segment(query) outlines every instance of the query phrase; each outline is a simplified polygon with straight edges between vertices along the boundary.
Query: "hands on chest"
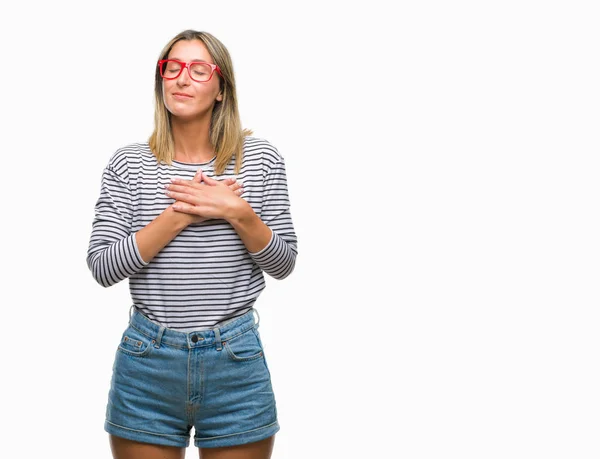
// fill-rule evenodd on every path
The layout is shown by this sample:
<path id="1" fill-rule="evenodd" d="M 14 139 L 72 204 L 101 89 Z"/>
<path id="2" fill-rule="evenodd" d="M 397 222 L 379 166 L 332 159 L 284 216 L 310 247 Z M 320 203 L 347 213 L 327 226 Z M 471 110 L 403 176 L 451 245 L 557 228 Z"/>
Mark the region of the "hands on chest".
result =
<path id="1" fill-rule="evenodd" d="M 244 190 L 241 184 L 237 182 L 235 178 L 229 178 L 221 181 L 213 179 L 203 174 L 201 168 L 191 180 L 177 179 L 172 179 L 170 184 L 166 186 L 166 195 L 176 200 L 172 207 L 176 211 L 190 216 L 190 223 L 198 223 L 213 218 L 228 219 L 234 216 L 242 201 L 240 197 Z"/>

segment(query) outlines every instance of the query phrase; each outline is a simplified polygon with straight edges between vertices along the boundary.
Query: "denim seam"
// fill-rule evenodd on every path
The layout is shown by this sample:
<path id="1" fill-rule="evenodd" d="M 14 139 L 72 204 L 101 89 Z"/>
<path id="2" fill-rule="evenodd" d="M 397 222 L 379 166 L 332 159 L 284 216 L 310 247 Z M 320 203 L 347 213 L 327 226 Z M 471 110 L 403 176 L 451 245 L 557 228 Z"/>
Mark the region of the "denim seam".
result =
<path id="1" fill-rule="evenodd" d="M 256 335 L 255 330 L 252 328 L 246 331 L 247 332 L 252 331 L 253 335 L 257 338 L 257 341 L 261 350 L 260 352 L 252 356 L 244 357 L 240 357 L 235 354 L 233 350 L 230 346 L 232 339 L 227 340 L 223 342 L 226 349 L 231 358 L 235 361 L 240 362 L 249 361 L 253 361 L 262 357 L 264 358 L 264 351 L 262 347 L 262 344 Z"/>
<path id="2" fill-rule="evenodd" d="M 258 312 L 255 308 L 251 308 L 251 309 L 242 315 L 232 319 L 229 319 L 220 324 L 220 326 L 234 324 L 237 322 L 243 323 L 244 316 L 251 312 L 250 316 L 252 317 L 252 321 L 255 326 L 260 322 L 256 323 L 254 321 L 254 312 L 255 310 L 258 316 Z M 142 313 L 139 310 L 138 313 L 141 317 L 141 319 L 144 323 L 147 319 L 150 322 L 155 325 L 162 326 L 160 323 L 155 322 L 148 318 Z M 211 327 L 199 331 L 204 331 L 211 330 L 217 327 Z M 130 316 L 129 321 L 131 325 L 132 322 Z"/>
<path id="3" fill-rule="evenodd" d="M 221 341 L 227 341 L 231 340 L 248 331 L 256 327 L 254 324 L 253 326 L 243 330 L 237 334 L 226 338 L 221 337 Z M 172 348 L 181 349 L 188 349 L 188 347 L 175 345 L 165 342 L 164 335 L 161 341 L 161 345 L 165 345 Z M 137 327 L 132 323 L 130 323 L 130 326 L 141 334 L 150 339 L 156 339 L 156 337 L 148 335 Z M 201 348 L 210 347 L 215 345 L 215 343 L 211 344 L 207 344 L 198 346 L 194 346 L 194 348 Z"/>
<path id="4" fill-rule="evenodd" d="M 228 353 L 233 360 L 237 362 L 253 361 L 258 359 L 262 357 L 264 357 L 263 351 L 262 350 L 258 353 L 252 356 L 246 357 L 240 357 L 234 354 L 233 350 L 229 347 L 229 343 L 226 343 L 225 346 Z"/>
<path id="5" fill-rule="evenodd" d="M 135 351 L 131 349 L 126 348 L 119 344 L 118 349 L 118 351 L 123 353 L 134 357 L 147 357 L 150 352 L 152 348 L 151 344 L 147 345 L 145 349 L 140 351 Z"/>
<path id="6" fill-rule="evenodd" d="M 223 338 L 222 336 L 221 341 L 223 342 L 227 342 L 232 341 L 239 336 L 250 331 L 253 327 L 246 329 L 235 335 L 228 338 Z"/>
<path id="7" fill-rule="evenodd" d="M 121 342 L 121 344 L 125 343 L 126 342 L 133 341 L 135 342 L 134 347 L 135 345 L 138 349 L 139 348 L 142 346 L 143 342 L 137 339 L 133 338 L 126 334 L 123 338 Z M 128 339 L 125 339 L 126 338 Z"/>
<path id="8" fill-rule="evenodd" d="M 169 434 L 157 433 L 135 429 L 128 428 L 111 422 L 107 420 L 105 421 L 110 424 L 123 429 L 137 432 L 150 434 L 158 436 L 178 437 L 179 438 L 189 439 L 189 437 L 175 434 Z"/>
<path id="9" fill-rule="evenodd" d="M 130 326 L 141 334 L 148 338 L 152 340 L 157 338 L 155 336 L 151 336 L 147 334 L 143 331 L 141 330 L 132 323 L 130 323 Z"/>
<path id="10" fill-rule="evenodd" d="M 248 430 L 247 431 L 230 434 L 222 435 L 223 436 L 205 437 L 198 437 L 194 436 L 195 441 L 196 440 L 209 440 L 227 437 L 241 435 L 251 432 L 252 432 L 268 428 L 273 426 L 277 424 L 278 423 L 277 419 L 276 421 L 268 425 L 254 429 Z"/>

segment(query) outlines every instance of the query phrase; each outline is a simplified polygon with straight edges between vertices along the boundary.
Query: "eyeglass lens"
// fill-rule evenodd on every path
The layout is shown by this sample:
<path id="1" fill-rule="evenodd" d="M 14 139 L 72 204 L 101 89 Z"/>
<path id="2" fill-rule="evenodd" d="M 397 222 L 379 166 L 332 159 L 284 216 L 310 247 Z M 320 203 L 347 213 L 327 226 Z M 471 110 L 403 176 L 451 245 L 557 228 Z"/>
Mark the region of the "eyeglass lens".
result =
<path id="1" fill-rule="evenodd" d="M 204 63 L 192 63 L 190 66 L 190 74 L 192 79 L 199 82 L 206 81 L 210 78 L 212 70 L 210 66 Z M 162 77 L 169 79 L 177 78 L 179 75 L 183 66 L 181 63 L 173 61 L 169 61 L 162 65 Z"/>

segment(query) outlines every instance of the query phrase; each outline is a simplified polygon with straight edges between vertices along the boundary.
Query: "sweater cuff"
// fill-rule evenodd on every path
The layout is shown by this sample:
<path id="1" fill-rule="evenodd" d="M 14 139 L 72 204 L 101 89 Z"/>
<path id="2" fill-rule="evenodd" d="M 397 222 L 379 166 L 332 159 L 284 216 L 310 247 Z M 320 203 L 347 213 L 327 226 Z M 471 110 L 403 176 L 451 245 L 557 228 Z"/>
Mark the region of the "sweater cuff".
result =
<path id="1" fill-rule="evenodd" d="M 129 237 L 131 237 L 133 249 L 135 255 L 137 259 L 135 262 L 137 270 L 138 270 L 145 266 L 149 264 L 149 262 L 144 261 L 140 253 L 139 248 L 137 243 L 137 239 L 135 234 L 133 234 Z"/>
<path id="2" fill-rule="evenodd" d="M 271 232 L 271 237 L 267 245 L 262 249 L 257 252 L 249 252 L 250 255 L 258 261 L 269 257 L 269 252 L 273 249 L 274 243 L 274 239 L 275 239 L 273 230 L 269 227 L 269 229 Z"/>

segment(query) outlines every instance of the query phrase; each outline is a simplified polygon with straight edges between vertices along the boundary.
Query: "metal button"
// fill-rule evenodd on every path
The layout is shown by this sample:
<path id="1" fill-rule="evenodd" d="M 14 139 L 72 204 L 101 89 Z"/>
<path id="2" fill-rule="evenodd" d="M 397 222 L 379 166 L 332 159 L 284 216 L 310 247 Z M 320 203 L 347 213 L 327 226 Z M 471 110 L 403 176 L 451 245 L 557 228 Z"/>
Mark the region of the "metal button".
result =
<path id="1" fill-rule="evenodd" d="M 191 339 L 192 342 L 195 343 L 198 341 L 198 337 L 197 335 L 193 335 Z"/>

